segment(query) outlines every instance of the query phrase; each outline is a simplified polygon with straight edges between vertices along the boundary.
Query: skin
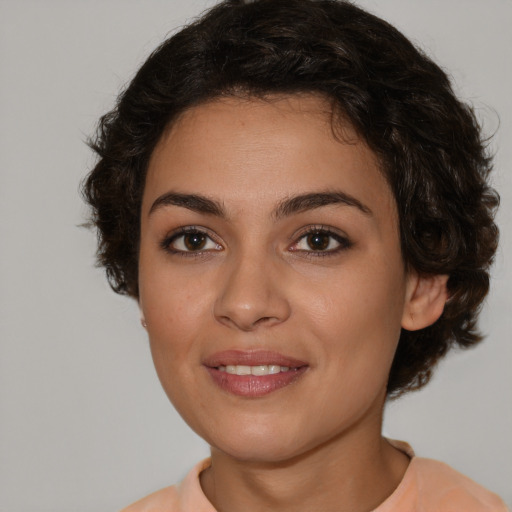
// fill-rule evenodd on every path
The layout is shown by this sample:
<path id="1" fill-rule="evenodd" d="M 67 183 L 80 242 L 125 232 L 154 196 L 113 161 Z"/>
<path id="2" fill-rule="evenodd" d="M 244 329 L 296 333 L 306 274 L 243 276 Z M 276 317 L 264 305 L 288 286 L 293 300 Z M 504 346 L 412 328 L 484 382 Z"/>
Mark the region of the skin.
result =
<path id="1" fill-rule="evenodd" d="M 415 330 L 435 322 L 446 301 L 445 276 L 421 277 L 405 270 L 400 251 L 396 203 L 375 156 L 351 128 L 344 124 L 342 142 L 333 136 L 328 102 L 312 94 L 267 99 L 223 98 L 187 110 L 164 134 L 150 160 L 142 204 L 139 278 L 141 311 L 147 327 L 155 367 L 167 395 L 188 424 L 212 446 L 212 466 L 201 474 L 201 484 L 207 497 L 220 512 L 277 510 L 284 511 L 371 511 L 393 492 L 407 468 L 408 458 L 380 437 L 388 374 L 402 327 Z M 309 367 L 302 377 L 286 387 L 259 398 L 238 397 L 216 387 L 202 362 L 217 351 L 268 349 L 305 361 Z M 347 195 L 359 204 L 333 203 L 286 212 L 278 206 L 293 196 L 335 191 Z M 200 195 L 216 202 L 223 212 L 199 211 L 197 205 L 171 204 L 161 199 L 167 193 Z M 194 236 L 176 233 L 180 228 L 193 226 L 208 235 L 201 250 L 188 250 Z M 321 229 L 320 239 L 327 249 L 312 248 L 306 232 Z"/>

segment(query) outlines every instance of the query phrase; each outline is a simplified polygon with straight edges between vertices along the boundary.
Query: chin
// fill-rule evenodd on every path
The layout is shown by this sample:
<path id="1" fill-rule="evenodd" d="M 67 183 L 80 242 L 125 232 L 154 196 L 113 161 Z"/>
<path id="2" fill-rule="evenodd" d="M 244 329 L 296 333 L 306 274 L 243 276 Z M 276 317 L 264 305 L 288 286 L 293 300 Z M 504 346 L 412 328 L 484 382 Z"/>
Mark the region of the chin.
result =
<path id="1" fill-rule="evenodd" d="M 212 445 L 213 448 L 239 461 L 262 463 L 282 463 L 300 455 L 296 446 L 288 448 L 279 443 L 269 442 L 246 442 L 238 444 L 232 443 L 226 443 L 220 446 L 216 446 Z"/>
<path id="2" fill-rule="evenodd" d="M 222 436 L 211 436 L 209 443 L 213 448 L 229 456 L 242 461 L 277 463 L 286 461 L 298 456 L 307 451 L 308 447 L 304 440 L 294 433 L 291 427 L 264 426 L 258 425 L 243 428 L 224 430 Z"/>
<path id="3" fill-rule="evenodd" d="M 302 443 L 292 433 L 290 428 L 258 424 L 252 425 L 247 425 L 234 428 L 231 424 L 229 429 L 225 427 L 217 430 L 211 435 L 201 432 L 201 436 L 209 443 L 212 448 L 238 460 L 242 461 L 263 462 L 281 462 L 289 459 L 299 454 Z"/>

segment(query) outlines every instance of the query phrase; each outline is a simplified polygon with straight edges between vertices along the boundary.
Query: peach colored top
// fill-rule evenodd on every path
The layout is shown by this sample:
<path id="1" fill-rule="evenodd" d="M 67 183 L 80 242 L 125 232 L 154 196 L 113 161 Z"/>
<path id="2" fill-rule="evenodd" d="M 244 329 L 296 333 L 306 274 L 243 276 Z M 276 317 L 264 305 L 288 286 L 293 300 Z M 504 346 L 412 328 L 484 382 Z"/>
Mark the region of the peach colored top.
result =
<path id="1" fill-rule="evenodd" d="M 445 464 L 431 459 L 417 457 L 406 443 L 392 442 L 411 457 L 411 461 L 401 482 L 394 492 L 374 512 L 508 512 L 507 508 L 499 497 Z M 154 493 L 124 509 L 120 512 L 217 512 L 201 490 L 199 479 L 199 474 L 210 465 L 210 459 L 206 459 L 194 467 L 180 484 L 168 487 Z"/>

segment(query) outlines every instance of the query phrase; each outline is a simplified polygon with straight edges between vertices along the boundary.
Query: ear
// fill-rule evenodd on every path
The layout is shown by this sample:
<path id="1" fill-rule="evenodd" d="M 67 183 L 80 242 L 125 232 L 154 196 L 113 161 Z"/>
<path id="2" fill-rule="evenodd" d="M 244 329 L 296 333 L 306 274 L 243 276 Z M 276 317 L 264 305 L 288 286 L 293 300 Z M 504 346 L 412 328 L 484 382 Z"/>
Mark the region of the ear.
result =
<path id="1" fill-rule="evenodd" d="M 147 326 L 145 318 L 143 311 L 142 303 L 139 296 L 138 303 L 140 314 L 140 320 L 141 324 L 145 329 Z"/>
<path id="2" fill-rule="evenodd" d="M 447 285 L 448 275 L 430 275 L 420 276 L 415 272 L 409 274 L 406 289 L 406 299 L 402 319 L 402 328 L 412 331 L 418 330 L 429 326 L 436 322 L 441 315 L 448 297 Z"/>

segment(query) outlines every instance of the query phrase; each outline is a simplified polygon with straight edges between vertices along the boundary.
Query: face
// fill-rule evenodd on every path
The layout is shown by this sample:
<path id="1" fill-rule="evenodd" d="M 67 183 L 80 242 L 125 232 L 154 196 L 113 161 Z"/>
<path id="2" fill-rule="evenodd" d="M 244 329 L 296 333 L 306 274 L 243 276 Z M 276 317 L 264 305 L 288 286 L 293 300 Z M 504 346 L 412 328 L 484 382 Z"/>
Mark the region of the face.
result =
<path id="1" fill-rule="evenodd" d="M 142 206 L 139 279 L 141 311 L 145 319 L 156 370 L 167 395 L 188 424 L 213 447 L 238 459 L 279 461 L 304 453 L 347 432 L 379 422 L 384 401 L 387 378 L 399 336 L 410 284 L 401 257 L 395 200 L 372 152 L 347 125 L 342 140 L 333 136 L 328 105 L 316 96 L 293 96 L 269 101 L 231 98 L 213 101 L 188 110 L 164 135 L 154 151 L 149 165 Z"/>

